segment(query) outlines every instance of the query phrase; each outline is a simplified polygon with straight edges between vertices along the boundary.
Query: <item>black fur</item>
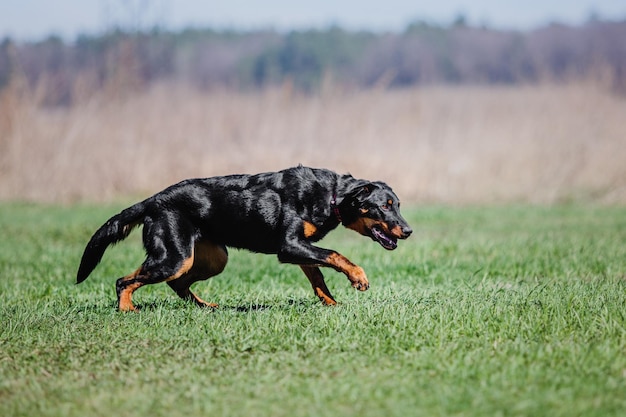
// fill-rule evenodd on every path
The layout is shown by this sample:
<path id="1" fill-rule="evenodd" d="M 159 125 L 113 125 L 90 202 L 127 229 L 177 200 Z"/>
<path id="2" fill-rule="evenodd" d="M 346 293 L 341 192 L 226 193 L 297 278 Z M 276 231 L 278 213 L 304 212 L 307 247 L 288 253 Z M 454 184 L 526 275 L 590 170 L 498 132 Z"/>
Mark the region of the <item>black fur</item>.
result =
<path id="1" fill-rule="evenodd" d="M 135 226 L 143 224 L 143 241 L 147 254 L 145 262 L 135 273 L 119 279 L 117 285 L 120 310 L 132 310 L 131 294 L 142 285 L 166 281 L 182 297 L 194 300 L 201 305 L 208 305 L 190 292 L 189 287 L 194 282 L 217 274 L 223 269 L 227 258 L 227 247 L 241 248 L 261 253 L 276 254 L 280 261 L 300 265 L 311 282 L 316 293 L 327 305 L 335 303 L 324 282 L 319 266 L 331 267 L 347 275 L 354 287 L 364 291 L 369 286 L 363 270 L 336 252 L 312 245 L 341 223 L 377 241 L 386 249 L 395 249 L 397 239 L 405 239 L 413 232 L 400 214 L 398 198 L 387 184 L 356 179 L 349 175 L 340 175 L 328 170 L 300 166 L 281 171 L 254 175 L 235 175 L 202 179 L 190 179 L 171 186 L 147 199 L 124 210 L 107 221 L 93 236 L 85 249 L 77 275 L 77 283 L 84 281 L 100 261 L 107 247 L 125 238 Z"/>

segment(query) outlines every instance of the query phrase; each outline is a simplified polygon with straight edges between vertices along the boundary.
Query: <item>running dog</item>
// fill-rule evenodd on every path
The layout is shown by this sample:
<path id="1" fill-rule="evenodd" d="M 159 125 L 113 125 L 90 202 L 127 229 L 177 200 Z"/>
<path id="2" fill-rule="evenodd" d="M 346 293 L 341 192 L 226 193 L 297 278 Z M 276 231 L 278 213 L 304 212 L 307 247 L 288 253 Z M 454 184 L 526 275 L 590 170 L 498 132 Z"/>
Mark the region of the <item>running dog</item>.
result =
<path id="1" fill-rule="evenodd" d="M 218 307 L 201 299 L 189 289 L 193 283 L 222 273 L 228 258 L 227 246 L 267 254 L 276 254 L 280 262 L 299 265 L 309 280 L 315 293 L 325 305 L 336 305 L 335 300 L 326 286 L 320 267 L 330 267 L 346 275 L 354 288 L 363 292 L 370 287 L 364 270 L 337 252 L 313 245 L 340 224 L 374 240 L 387 250 L 396 249 L 398 239 L 407 239 L 413 231 L 399 212 L 400 202 L 390 187 L 384 183 L 367 181 L 325 170 L 300 166 L 281 171 L 251 175 L 234 175 L 182 181 L 122 211 L 111 218 L 94 233 L 86 247 L 77 274 L 77 283 L 83 282 L 100 262 L 107 247 L 126 238 L 135 227 L 143 224 L 143 242 L 147 258 L 136 271 L 117 280 L 116 287 L 119 311 L 133 311 L 132 293 L 142 286 L 165 281 L 180 297 L 205 307 Z"/>

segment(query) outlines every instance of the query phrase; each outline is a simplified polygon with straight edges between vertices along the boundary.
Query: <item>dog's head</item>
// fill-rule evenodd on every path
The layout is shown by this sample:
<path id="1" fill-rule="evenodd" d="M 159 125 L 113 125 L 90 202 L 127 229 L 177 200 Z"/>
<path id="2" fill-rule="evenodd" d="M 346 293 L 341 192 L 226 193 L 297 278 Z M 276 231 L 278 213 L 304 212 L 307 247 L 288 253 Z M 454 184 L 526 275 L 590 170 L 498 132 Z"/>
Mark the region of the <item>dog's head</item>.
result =
<path id="1" fill-rule="evenodd" d="M 382 182 L 361 182 L 348 191 L 340 206 L 344 226 L 372 239 L 388 250 L 394 250 L 397 246 L 397 239 L 407 239 L 413 231 L 400 213 L 400 203 L 398 198 L 389 186 Z"/>

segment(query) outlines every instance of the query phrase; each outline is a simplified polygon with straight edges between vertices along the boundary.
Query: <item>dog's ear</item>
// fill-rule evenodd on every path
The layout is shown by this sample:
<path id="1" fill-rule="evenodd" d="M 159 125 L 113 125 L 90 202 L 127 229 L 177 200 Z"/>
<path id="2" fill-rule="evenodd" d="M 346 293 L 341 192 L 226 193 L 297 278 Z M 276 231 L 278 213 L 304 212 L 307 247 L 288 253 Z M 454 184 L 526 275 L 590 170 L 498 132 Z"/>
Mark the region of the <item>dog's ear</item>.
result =
<path id="1" fill-rule="evenodd" d="M 378 188 L 378 185 L 374 184 L 375 183 L 369 182 L 364 181 L 357 185 L 348 192 L 348 197 L 352 205 L 354 206 L 361 203 L 367 199 L 374 189 Z"/>

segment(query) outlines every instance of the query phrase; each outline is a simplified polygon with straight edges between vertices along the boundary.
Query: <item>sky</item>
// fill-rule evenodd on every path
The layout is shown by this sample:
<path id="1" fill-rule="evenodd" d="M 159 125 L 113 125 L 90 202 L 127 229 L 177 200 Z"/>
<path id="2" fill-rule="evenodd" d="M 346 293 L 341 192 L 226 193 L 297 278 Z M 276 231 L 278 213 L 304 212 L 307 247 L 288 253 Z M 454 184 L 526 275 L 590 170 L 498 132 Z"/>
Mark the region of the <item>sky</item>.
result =
<path id="1" fill-rule="evenodd" d="M 530 29 L 552 22 L 579 24 L 585 22 L 592 13 L 604 19 L 626 20 L 626 0 L 413 0 L 389 0 L 381 1 L 359 0 L 323 0 L 309 1 L 287 0 L 226 0 L 220 1 L 198 0 L 0 0 L 0 39 L 8 36 L 20 40 L 38 40 L 53 34 L 71 40 L 79 34 L 96 34 L 114 26 L 146 28 L 158 25 L 172 30 L 190 26 L 223 29 L 267 29 L 286 30 L 316 28 L 338 25 L 347 29 L 362 29 L 380 31 L 401 31 L 412 21 L 420 20 L 443 24 L 449 23 L 462 14 L 470 24 L 485 25 L 496 28 L 522 30 Z"/>

